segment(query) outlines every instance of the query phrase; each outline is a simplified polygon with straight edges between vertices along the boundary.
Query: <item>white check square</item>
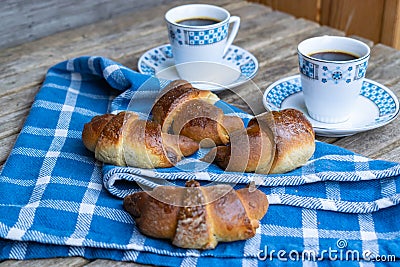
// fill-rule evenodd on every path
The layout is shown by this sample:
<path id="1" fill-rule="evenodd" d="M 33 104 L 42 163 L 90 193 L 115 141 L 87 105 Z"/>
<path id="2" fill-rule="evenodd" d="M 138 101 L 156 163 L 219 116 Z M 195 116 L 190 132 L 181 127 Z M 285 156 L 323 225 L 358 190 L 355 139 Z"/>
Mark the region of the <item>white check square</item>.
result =
<path id="1" fill-rule="evenodd" d="M 58 157 L 60 155 L 60 151 L 49 151 L 46 153 L 46 157 L 49 158 L 54 157 Z"/>
<path id="2" fill-rule="evenodd" d="M 62 110 L 64 112 L 72 112 L 74 109 L 74 107 L 69 105 L 63 105 Z"/>
<path id="3" fill-rule="evenodd" d="M 304 228 L 303 231 L 303 237 L 306 238 L 318 238 L 318 229 Z"/>
<path id="4" fill-rule="evenodd" d="M 79 213 L 92 214 L 94 213 L 95 205 L 91 204 L 82 203 L 80 206 Z"/>
<path id="5" fill-rule="evenodd" d="M 360 230 L 361 239 L 364 240 L 377 240 L 377 236 L 375 232 L 361 231 Z"/>
<path id="6" fill-rule="evenodd" d="M 69 130 L 61 129 L 56 129 L 55 132 L 55 136 L 66 137 L 67 137 L 68 131 Z"/>
<path id="7" fill-rule="evenodd" d="M 41 176 L 43 177 L 39 177 L 37 180 L 36 185 L 48 184 L 50 181 L 50 176 Z"/>
<path id="8" fill-rule="evenodd" d="M 20 229 L 12 227 L 8 233 L 7 234 L 6 239 L 21 240 L 21 239 L 26 232 L 25 230 Z"/>

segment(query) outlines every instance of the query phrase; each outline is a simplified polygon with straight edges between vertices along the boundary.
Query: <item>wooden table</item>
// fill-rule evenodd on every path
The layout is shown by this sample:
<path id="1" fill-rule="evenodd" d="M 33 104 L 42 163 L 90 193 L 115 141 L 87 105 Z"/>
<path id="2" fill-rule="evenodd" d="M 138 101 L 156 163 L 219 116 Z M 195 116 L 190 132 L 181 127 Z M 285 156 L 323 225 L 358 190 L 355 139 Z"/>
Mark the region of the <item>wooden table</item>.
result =
<path id="1" fill-rule="evenodd" d="M 57 63 L 73 57 L 85 55 L 97 55 L 110 58 L 136 70 L 139 57 L 149 49 L 168 42 L 166 27 L 162 15 L 172 6 L 186 2 L 179 0 L 173 3 L 126 15 L 49 36 L 45 38 L 8 49 L 0 50 L 0 165 L 3 165 L 12 148 L 32 104 L 35 95 L 38 91 L 48 68 Z M 239 0 L 200 1 L 221 5 L 229 10 L 231 14 L 240 16 L 242 20 L 240 31 L 234 43 L 254 54 L 259 62 L 259 72 L 253 80 L 256 86 L 243 86 L 235 89 L 236 94 L 226 90 L 218 94 L 223 100 L 248 110 L 242 103 L 240 97 L 250 103 L 256 114 L 264 111 L 261 95 L 268 85 L 280 78 L 298 73 L 296 47 L 299 42 L 309 37 L 326 34 L 343 35 L 345 33 L 302 19 L 297 19 L 290 15 L 272 10 L 264 6 Z M 317 137 L 317 139 L 343 147 L 372 158 L 399 161 L 400 155 L 400 120 L 396 119 L 391 123 L 383 127 L 343 138 L 335 138 Z M 374 44 L 370 41 L 362 40 L 372 47 L 370 62 L 366 77 L 388 86 L 399 98 L 400 94 L 400 51 L 380 44 Z M 0 267 L 15 266 L 49 265 L 54 266 L 119 266 L 128 264 L 104 260 L 90 261 L 79 257 L 21 261 L 10 260 L 1 262 Z"/>

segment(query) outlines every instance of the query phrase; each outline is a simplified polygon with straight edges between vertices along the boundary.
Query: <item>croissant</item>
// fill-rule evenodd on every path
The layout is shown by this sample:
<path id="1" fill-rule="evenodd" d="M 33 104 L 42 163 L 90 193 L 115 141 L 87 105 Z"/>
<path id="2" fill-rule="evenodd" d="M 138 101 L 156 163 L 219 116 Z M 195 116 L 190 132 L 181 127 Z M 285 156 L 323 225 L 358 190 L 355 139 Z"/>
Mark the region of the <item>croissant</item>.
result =
<path id="1" fill-rule="evenodd" d="M 247 239 L 254 236 L 259 225 L 259 220 L 266 214 L 268 207 L 268 201 L 266 195 L 259 190 L 246 188 L 235 190 L 230 185 L 215 185 L 203 187 L 196 181 L 188 181 L 185 187 L 160 186 L 149 192 L 138 192 L 124 198 L 123 205 L 125 210 L 132 215 L 139 230 L 146 235 L 157 238 L 170 239 L 174 245 L 182 248 L 205 249 L 214 249 L 219 242 L 227 242 Z"/>
<path id="2" fill-rule="evenodd" d="M 95 153 L 95 158 L 103 162 L 119 166 L 129 166 L 141 168 L 161 168 L 174 166 L 184 156 L 188 156 L 194 153 L 198 150 L 198 143 L 184 136 L 170 135 L 161 131 L 161 125 L 151 121 L 140 120 L 138 115 L 133 112 L 121 112 L 116 115 L 112 114 L 105 114 L 100 116 L 96 116 L 89 122 L 85 124 L 82 134 L 82 139 L 85 146 L 91 151 Z"/>
<path id="3" fill-rule="evenodd" d="M 293 109 L 284 109 L 286 110 L 268 112 L 261 114 L 249 121 L 246 131 L 235 132 L 231 137 L 231 143 L 227 146 L 219 146 L 211 150 L 203 159 L 205 162 L 213 162 L 222 168 L 228 171 L 253 172 L 262 174 L 275 173 L 284 173 L 295 169 L 305 164 L 313 154 L 315 150 L 315 135 L 311 124 L 300 111 Z"/>
<path id="4" fill-rule="evenodd" d="M 270 125 L 274 134 L 276 146 L 276 151 L 273 163 L 271 167 L 270 173 L 284 173 L 297 168 L 305 164 L 312 156 L 315 150 L 315 134 L 311 123 L 307 119 L 301 111 L 294 109 L 287 109 L 280 111 L 272 111 L 273 118 L 273 122 L 266 120 Z M 250 121 L 248 125 L 259 123 L 265 119 L 266 114 L 264 113 Z"/>
<path id="5" fill-rule="evenodd" d="M 188 82 L 184 80 L 176 80 L 171 82 L 161 91 L 159 96 L 156 100 L 151 112 L 153 117 L 153 120 L 161 125 L 163 132 L 168 132 L 176 113 L 178 113 L 181 105 L 186 102 L 190 100 L 197 99 L 201 99 L 209 103 L 213 104 L 219 100 L 217 96 L 211 92 L 207 90 L 200 90 L 195 88 Z"/>
<path id="6" fill-rule="evenodd" d="M 152 109 L 153 120 L 161 124 L 163 132 L 170 132 L 174 134 L 186 136 L 198 142 L 209 140 L 201 145 L 205 147 L 216 145 L 227 144 L 229 141 L 229 134 L 234 131 L 245 128 L 243 122 L 238 116 L 226 116 L 221 109 L 213 104 L 219 99 L 216 95 L 209 91 L 201 90 L 193 88 L 191 84 L 183 80 L 177 80 L 169 84 L 160 95 Z"/>
<path id="7" fill-rule="evenodd" d="M 202 100 L 190 100 L 180 106 L 180 110 L 176 115 L 172 123 L 172 133 L 186 136 L 198 142 L 202 142 L 202 147 L 208 147 L 216 145 L 220 145 L 229 143 L 231 133 L 237 130 L 244 129 L 244 124 L 241 118 L 234 116 L 226 116 L 221 109 L 213 105 Z"/>
<path id="8" fill-rule="evenodd" d="M 271 168 L 275 154 L 275 143 L 273 134 L 270 128 L 265 125 L 253 124 L 253 125 L 241 130 L 235 132 L 231 134 L 230 143 L 226 146 L 218 146 L 212 149 L 202 160 L 211 163 L 213 162 L 226 171 L 245 172 L 268 173 Z"/>

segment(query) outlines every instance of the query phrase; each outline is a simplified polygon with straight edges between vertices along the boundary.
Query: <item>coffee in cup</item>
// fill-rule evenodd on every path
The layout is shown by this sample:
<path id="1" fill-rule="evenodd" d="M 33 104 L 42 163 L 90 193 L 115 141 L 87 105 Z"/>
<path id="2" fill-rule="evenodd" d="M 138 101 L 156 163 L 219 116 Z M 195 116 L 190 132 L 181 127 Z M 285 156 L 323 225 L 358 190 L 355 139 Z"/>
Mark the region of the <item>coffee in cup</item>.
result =
<path id="1" fill-rule="evenodd" d="M 176 68 L 180 77 L 189 81 L 198 81 L 205 80 L 219 69 L 224 55 L 229 47 L 232 43 L 238 31 L 240 23 L 240 18 L 236 16 L 231 16 L 227 10 L 221 7 L 205 4 L 190 4 L 171 8 L 165 15 L 165 19 L 167 23 L 168 33 Z M 232 23 L 232 29 L 230 34 L 228 34 L 230 26 Z"/>
<path id="2" fill-rule="evenodd" d="M 322 36 L 320 37 L 315 37 L 302 41 L 298 46 L 299 67 L 301 79 L 301 83 L 306 107 L 311 118 L 326 123 L 338 123 L 346 121 L 350 116 L 360 93 L 363 81 L 367 68 L 370 55 L 370 48 L 364 43 L 353 38 L 337 36 Z"/>

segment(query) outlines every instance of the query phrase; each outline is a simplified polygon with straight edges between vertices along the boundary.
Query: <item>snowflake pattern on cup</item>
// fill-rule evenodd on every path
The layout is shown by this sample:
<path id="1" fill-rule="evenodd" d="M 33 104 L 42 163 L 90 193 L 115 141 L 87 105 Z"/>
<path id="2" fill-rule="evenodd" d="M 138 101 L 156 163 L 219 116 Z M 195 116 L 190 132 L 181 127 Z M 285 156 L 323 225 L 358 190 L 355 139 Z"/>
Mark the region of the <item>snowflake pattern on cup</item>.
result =
<path id="1" fill-rule="evenodd" d="M 333 70 L 329 70 L 328 66 L 323 66 L 322 69 L 324 71 L 322 74 L 321 82 L 325 83 L 329 81 L 331 81 L 336 84 L 337 84 L 342 81 L 346 81 L 344 82 L 349 83 L 352 81 L 351 76 L 351 71 L 354 69 L 351 66 L 346 69 L 348 70 L 343 70 L 339 67 L 337 67 Z"/>
<path id="2" fill-rule="evenodd" d="M 326 66 L 322 66 L 322 73 L 320 78 L 318 75 L 318 70 L 320 66 L 319 65 L 309 61 L 304 58 L 300 56 L 299 59 L 299 69 L 302 74 L 311 79 L 315 80 L 319 80 L 321 77 L 321 82 L 326 83 L 330 81 L 336 84 L 343 81 L 349 83 L 354 80 L 357 80 L 365 77 L 366 71 L 368 66 L 368 62 L 363 63 L 355 66 L 355 69 L 351 66 L 346 69 L 341 69 L 339 66 L 334 69 L 330 69 Z"/>

